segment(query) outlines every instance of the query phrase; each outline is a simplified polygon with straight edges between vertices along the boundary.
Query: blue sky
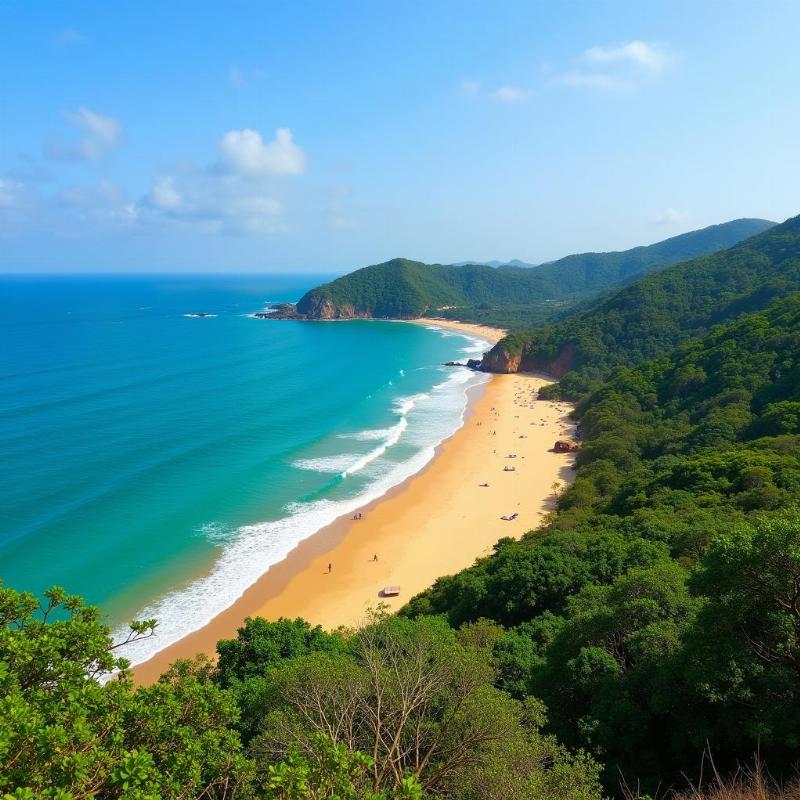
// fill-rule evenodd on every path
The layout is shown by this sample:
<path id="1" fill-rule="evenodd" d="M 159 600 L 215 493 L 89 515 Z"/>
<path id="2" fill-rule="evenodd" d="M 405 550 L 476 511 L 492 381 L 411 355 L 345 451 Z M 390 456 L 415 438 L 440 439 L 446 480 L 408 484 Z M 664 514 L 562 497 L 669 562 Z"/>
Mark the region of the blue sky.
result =
<path id="1" fill-rule="evenodd" d="M 584 250 L 621 249 L 744 215 L 782 220 L 800 212 L 800 2 L 598 2 L 234 2 L 5 2 L 0 9 L 0 271 L 342 271 L 402 255 L 427 261 L 517 258 L 537 262 Z"/>

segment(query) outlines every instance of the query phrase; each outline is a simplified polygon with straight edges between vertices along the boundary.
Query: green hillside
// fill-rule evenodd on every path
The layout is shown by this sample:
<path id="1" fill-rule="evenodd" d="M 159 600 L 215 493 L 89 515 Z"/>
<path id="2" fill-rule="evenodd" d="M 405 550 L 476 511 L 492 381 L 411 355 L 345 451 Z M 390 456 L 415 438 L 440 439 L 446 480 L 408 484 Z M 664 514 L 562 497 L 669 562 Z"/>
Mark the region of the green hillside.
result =
<path id="1" fill-rule="evenodd" d="M 402 318 L 417 317 L 444 306 L 491 301 L 506 302 L 523 302 L 527 296 L 527 284 L 522 270 L 499 270 L 479 265 L 456 267 L 445 265 L 429 265 L 406 259 L 398 258 L 384 263 L 363 268 L 309 292 L 298 302 L 298 312 L 314 315 L 316 309 L 322 301 L 331 301 L 337 315 Z"/>
<path id="2" fill-rule="evenodd" d="M 501 370 L 523 368 L 546 370 L 561 378 L 561 389 L 568 396 L 579 396 L 605 377 L 617 365 L 637 363 L 660 355 L 684 340 L 701 334 L 714 324 L 766 306 L 772 299 L 800 289 L 800 217 L 795 217 L 727 250 L 678 264 L 641 279 L 585 312 L 529 333 L 512 334 L 495 347 L 486 363 L 489 368 Z"/>
<path id="3" fill-rule="evenodd" d="M 455 631 L 442 619 L 411 620 L 377 614 L 360 630 L 328 633 L 302 620 L 247 618 L 235 639 L 219 641 L 217 664 L 205 656 L 176 661 L 153 686 L 135 686 L 96 610 L 58 589 L 49 592 L 42 607 L 36 597 L 0 585 L 0 796 L 5 800 L 434 800 L 441 797 L 456 800 L 602 800 L 596 760 L 582 753 L 573 754 L 541 730 L 546 716 L 540 702 L 517 700 L 496 686 L 496 667 L 480 629 Z M 131 639 L 152 635 L 154 621 L 133 626 Z"/>
<path id="4" fill-rule="evenodd" d="M 764 220 L 742 219 L 675 237 L 653 245 L 616 253 L 591 253 L 571 256 L 536 268 L 505 267 L 495 268 L 484 265 L 429 265 L 401 258 L 363 268 L 310 291 L 298 302 L 297 311 L 312 318 L 349 318 L 353 317 L 406 318 L 435 314 L 506 326 L 517 329 L 552 319 L 563 313 L 573 303 L 607 289 L 625 284 L 645 272 L 694 256 L 714 252 L 768 228 L 773 224 Z"/>
<path id="5" fill-rule="evenodd" d="M 301 620 L 247 619 L 235 639 L 219 642 L 217 664 L 204 657 L 176 662 L 154 686 L 135 688 L 96 610 L 56 589 L 45 600 L 0 587 L 0 792 L 8 798 L 264 798 L 268 800 L 339 797 L 354 800 L 521 800 L 601 800 L 603 796 L 660 796 L 659 789 L 701 779 L 703 751 L 709 751 L 720 776 L 730 776 L 757 751 L 778 780 L 795 775 L 800 728 L 800 510 L 800 291 L 715 327 L 656 360 L 617 369 L 576 409 L 583 434 L 576 479 L 540 530 L 498 542 L 493 553 L 413 599 L 397 617 L 374 616 L 362 629 L 328 633 Z M 151 636 L 155 622 L 135 624 L 130 637 Z M 635 795 L 620 790 L 621 780 L 642 790 Z M 119 678 L 100 683 L 116 667 Z"/>
<path id="6" fill-rule="evenodd" d="M 576 254 L 536 267 L 537 278 L 545 285 L 550 284 L 554 290 L 567 294 L 599 291 L 614 286 L 620 286 L 658 268 L 728 248 L 748 238 L 772 227 L 775 223 L 759 219 L 738 219 L 670 238 L 655 244 L 618 252 Z"/>
<path id="7" fill-rule="evenodd" d="M 548 705 L 549 729 L 569 745 L 587 747 L 604 761 L 609 786 L 616 785 L 620 774 L 642 780 L 645 792 L 681 781 L 681 772 L 696 780 L 705 746 L 723 775 L 759 752 L 774 774 L 791 775 L 800 739 L 800 610 L 797 603 L 800 557 L 800 292 L 762 310 L 713 328 L 705 337 L 687 342 L 667 356 L 633 368 L 621 367 L 577 409 L 583 436 L 575 482 L 559 499 L 559 509 L 542 528 L 519 541 L 501 540 L 493 553 L 460 574 L 442 579 L 406 607 L 408 617 L 443 613 L 454 627 L 489 619 L 504 626 L 493 647 L 501 673 L 499 685 L 519 699 L 534 695 Z"/>
<path id="8" fill-rule="evenodd" d="M 99 798 L 220 798 L 395 800 L 601 800 L 606 797 L 668 797 L 669 787 L 709 784 L 704 752 L 723 782 L 757 756 L 796 793 L 800 711 L 800 216 L 715 255 L 694 259 L 640 280 L 573 319 L 509 340 L 498 350 L 522 364 L 562 369 L 566 389 L 582 396 L 575 412 L 582 433 L 574 480 L 538 530 L 498 541 L 492 553 L 412 599 L 395 617 L 376 612 L 361 629 L 327 632 L 302 620 L 246 619 L 236 638 L 218 642 L 216 663 L 203 656 L 175 662 L 154 686 L 136 687 L 97 610 L 55 588 L 44 600 L 0 586 L 0 796 L 20 800 Z M 426 297 L 445 304 L 459 293 L 512 292 L 476 267 L 436 269 L 414 262 L 393 262 L 322 297 L 329 302 L 350 302 L 355 286 L 381 310 L 387 301 L 410 312 Z M 156 622 L 133 623 L 131 639 L 153 635 Z M 709 797 L 769 797 L 717 792 Z"/>
<path id="9" fill-rule="evenodd" d="M 582 433 L 575 482 L 558 498 L 558 510 L 520 540 L 503 539 L 471 568 L 439 580 L 392 618 L 376 614 L 361 630 L 324 631 L 301 620 L 247 619 L 235 639 L 219 642 L 217 664 L 204 657 L 176 662 L 153 687 L 134 687 L 97 611 L 55 589 L 45 601 L 0 586 L 0 791 L 8 798 L 264 798 L 270 800 L 334 797 L 368 800 L 520 800 L 600 800 L 605 796 L 657 797 L 662 788 L 701 780 L 704 751 L 724 779 L 757 754 L 780 781 L 795 776 L 800 725 L 800 291 L 779 296 L 797 270 L 796 219 L 736 250 L 736 281 L 715 270 L 692 285 L 721 295 L 695 298 L 686 308 L 738 315 L 638 366 L 601 366 L 608 376 L 576 409 Z M 153 634 L 154 620 L 133 625 L 132 638 Z M 621 779 L 640 790 L 634 796 L 620 789 Z M 119 679 L 100 682 L 116 668 Z M 741 311 L 757 301 L 760 311 Z"/>

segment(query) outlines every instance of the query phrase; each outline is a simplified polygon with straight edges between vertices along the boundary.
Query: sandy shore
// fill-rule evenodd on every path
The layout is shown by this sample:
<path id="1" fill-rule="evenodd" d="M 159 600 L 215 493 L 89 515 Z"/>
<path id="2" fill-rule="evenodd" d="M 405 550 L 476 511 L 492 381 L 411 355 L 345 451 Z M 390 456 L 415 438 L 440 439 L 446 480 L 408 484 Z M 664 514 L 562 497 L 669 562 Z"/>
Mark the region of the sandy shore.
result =
<path id="1" fill-rule="evenodd" d="M 409 321 L 413 323 L 432 326 L 449 329 L 477 336 L 485 339 L 493 344 L 500 340 L 508 331 L 504 329 L 483 325 L 439 318 L 422 318 Z"/>
<path id="2" fill-rule="evenodd" d="M 234 636 L 245 617 L 261 615 L 269 619 L 301 617 L 329 629 L 360 624 L 366 617 L 367 610 L 384 601 L 394 610 L 442 576 L 471 565 L 477 557 L 490 553 L 493 545 L 503 536 L 518 536 L 535 527 L 553 504 L 553 484 L 571 481 L 573 456 L 550 452 L 555 440 L 574 433 L 567 405 L 534 400 L 537 389 L 549 382 L 541 377 L 519 374 L 495 376 L 472 397 L 465 425 L 440 446 L 436 456 L 425 469 L 363 509 L 363 520 L 340 519 L 299 545 L 284 561 L 274 566 L 233 605 L 200 630 L 175 643 L 135 669 L 135 680 L 146 684 L 155 680 L 173 660 L 200 652 L 213 654 L 217 640 Z M 435 324 L 487 337 L 478 325 L 422 320 L 423 324 Z M 382 587 L 399 584 L 402 592 L 398 598 L 381 598 Z M 514 521 L 502 521 L 501 515 L 519 514 Z M 494 341 L 504 332 L 489 328 Z"/>

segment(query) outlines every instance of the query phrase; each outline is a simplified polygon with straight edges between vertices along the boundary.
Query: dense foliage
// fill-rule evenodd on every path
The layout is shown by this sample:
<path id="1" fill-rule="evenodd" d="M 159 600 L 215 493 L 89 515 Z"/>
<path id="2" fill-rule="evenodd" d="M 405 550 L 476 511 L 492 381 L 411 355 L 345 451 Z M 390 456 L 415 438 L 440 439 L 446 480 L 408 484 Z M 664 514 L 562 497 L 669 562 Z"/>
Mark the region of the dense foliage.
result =
<path id="1" fill-rule="evenodd" d="M 298 302 L 298 311 L 314 316 L 321 301 L 328 300 L 339 310 L 352 310 L 358 315 L 399 318 L 416 317 L 426 314 L 440 314 L 517 329 L 549 321 L 563 314 L 572 305 L 603 290 L 624 285 L 644 273 L 694 256 L 716 252 L 773 225 L 765 220 L 743 219 L 678 236 L 653 245 L 612 253 L 589 253 L 572 256 L 533 268 L 510 267 L 493 268 L 485 265 L 429 265 L 401 258 L 361 269 L 310 291 Z"/>
<path id="2" fill-rule="evenodd" d="M 115 657 L 108 629 L 99 622 L 97 610 L 57 589 L 48 593 L 44 608 L 34 596 L 0 587 L 0 795 L 17 798 L 55 798 L 62 800 L 89 798 L 232 798 L 242 796 L 251 781 L 252 766 L 245 757 L 234 726 L 239 715 L 231 696 L 211 682 L 212 669 L 208 661 L 178 662 L 153 686 L 134 690 L 126 672 L 126 661 Z M 135 626 L 131 638 L 150 634 L 153 622 Z M 109 676 L 112 670 L 119 670 L 117 677 L 103 684 L 98 679 Z"/>
<path id="3" fill-rule="evenodd" d="M 471 568 L 441 579 L 392 618 L 377 612 L 364 629 L 329 633 L 302 620 L 247 619 L 236 638 L 218 643 L 218 660 L 177 661 L 154 686 L 136 687 L 97 610 L 55 588 L 41 600 L 0 586 L 0 798 L 24 800 L 192 798 L 300 800 L 600 800 L 601 788 L 618 795 L 620 780 L 654 794 L 701 779 L 704 752 L 713 758 L 718 795 L 756 751 L 778 778 L 796 775 L 800 743 L 800 217 L 717 255 L 688 262 L 642 280 L 569 323 L 507 340 L 505 347 L 532 360 L 536 352 L 558 354 L 568 340 L 576 369 L 564 385 L 581 399 L 575 411 L 582 434 L 576 476 L 541 529 L 516 540 L 503 539 Z M 421 280 L 402 301 L 408 309 L 425 293 L 457 291 L 448 282 L 425 284 L 433 272 L 409 262 L 397 268 Z M 132 624 L 130 639 L 152 635 L 155 620 Z M 476 292 L 489 291 L 478 271 L 456 267 L 475 277 Z"/>
<path id="4" fill-rule="evenodd" d="M 723 771 L 749 759 L 758 750 L 775 773 L 791 775 L 800 741 L 800 294 L 793 294 L 763 310 L 713 328 L 705 337 L 687 342 L 665 358 L 618 370 L 577 408 L 583 435 L 576 480 L 560 499 L 559 510 L 543 528 L 520 541 L 502 540 L 493 554 L 462 573 L 442 579 L 406 607 L 404 615 L 445 614 L 454 627 L 487 618 L 505 627 L 493 648 L 500 667 L 500 685 L 516 697 L 537 696 L 548 706 L 551 731 L 568 744 L 588 748 L 605 763 L 608 786 L 616 784 L 619 771 L 653 790 L 697 772 L 706 745 Z"/>
<path id="5" fill-rule="evenodd" d="M 511 331 L 526 331 L 532 326 L 545 325 L 573 313 L 582 302 L 577 297 L 554 301 L 509 303 L 485 302 L 473 305 L 461 305 L 437 309 L 424 314 L 432 319 L 444 319 L 502 328 Z"/>
<path id="6" fill-rule="evenodd" d="M 540 730 L 545 716 L 540 702 L 516 700 L 498 687 L 490 643 L 499 631 L 465 630 L 457 634 L 442 618 L 391 619 L 378 615 L 363 630 L 328 634 L 301 621 L 247 620 L 236 639 L 219 643 L 217 665 L 202 657 L 177 662 L 151 687 L 134 687 L 96 610 L 57 589 L 48 593 L 44 608 L 33 596 L 0 587 L 0 797 L 17 800 L 99 798 L 149 800 L 159 798 L 264 798 L 268 800 L 421 800 L 425 798 L 599 800 L 598 769 L 591 757 L 571 754 Z M 131 638 L 150 635 L 154 622 L 133 625 Z"/>
<path id="7" fill-rule="evenodd" d="M 757 219 L 739 219 L 673 237 L 654 244 L 617 252 L 575 254 L 537 267 L 537 277 L 543 287 L 548 286 L 552 296 L 577 295 L 622 286 L 663 267 L 703 255 L 711 254 L 730 247 L 773 226 L 773 222 Z"/>
<path id="8" fill-rule="evenodd" d="M 497 349 L 523 353 L 522 367 L 550 370 L 562 377 L 560 391 L 567 397 L 578 398 L 597 385 L 618 365 L 631 365 L 662 355 L 681 342 L 700 335 L 716 324 L 744 313 L 764 308 L 775 298 L 800 289 L 800 217 L 796 217 L 724 251 L 673 266 L 638 281 L 585 312 L 527 334 L 517 334 L 497 345 Z"/>

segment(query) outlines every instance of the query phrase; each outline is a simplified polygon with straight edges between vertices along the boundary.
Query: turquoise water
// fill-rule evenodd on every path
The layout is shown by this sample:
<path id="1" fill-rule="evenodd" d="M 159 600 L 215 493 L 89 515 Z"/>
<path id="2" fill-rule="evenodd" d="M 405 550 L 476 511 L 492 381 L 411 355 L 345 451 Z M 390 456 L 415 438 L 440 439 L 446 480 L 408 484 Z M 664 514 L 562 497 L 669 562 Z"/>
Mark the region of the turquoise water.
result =
<path id="1" fill-rule="evenodd" d="M 268 303 L 296 299 L 323 276 L 0 278 L 0 308 L 0 577 L 9 586 L 39 592 L 56 583 L 101 605 L 115 627 L 136 615 L 158 616 L 162 633 L 133 656 L 137 661 L 208 621 L 306 536 L 403 480 L 430 460 L 434 446 L 459 426 L 465 405 L 465 390 L 484 376 L 440 366 L 443 361 L 482 351 L 486 343 L 459 335 L 400 323 L 363 321 L 320 323 L 259 320 L 248 316 Z M 200 311 L 217 315 L 201 318 L 184 316 Z"/>

